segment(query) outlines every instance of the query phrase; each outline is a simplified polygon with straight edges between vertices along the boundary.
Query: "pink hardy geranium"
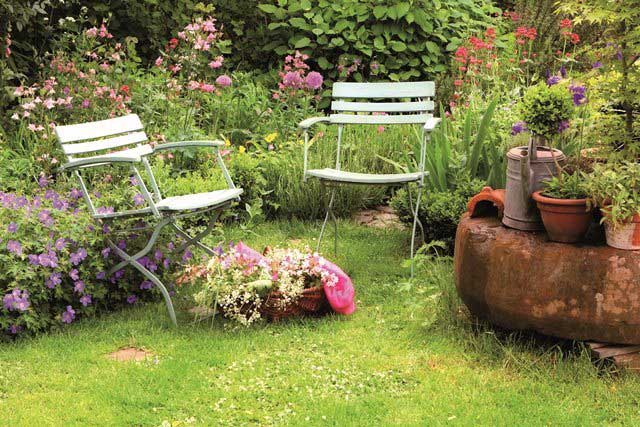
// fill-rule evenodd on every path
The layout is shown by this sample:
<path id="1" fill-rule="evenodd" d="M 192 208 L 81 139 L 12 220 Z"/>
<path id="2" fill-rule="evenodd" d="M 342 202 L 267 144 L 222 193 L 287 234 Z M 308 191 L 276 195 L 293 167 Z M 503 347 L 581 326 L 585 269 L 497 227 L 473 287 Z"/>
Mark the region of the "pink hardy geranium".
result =
<path id="1" fill-rule="evenodd" d="M 232 78 L 225 74 L 223 74 L 216 79 L 216 84 L 222 87 L 226 87 L 231 86 L 232 82 Z"/>
<path id="2" fill-rule="evenodd" d="M 323 83 L 323 78 L 321 74 L 317 72 L 313 71 L 314 72 L 311 72 L 306 76 L 305 81 L 306 87 L 312 90 L 317 90 L 321 88 Z"/>

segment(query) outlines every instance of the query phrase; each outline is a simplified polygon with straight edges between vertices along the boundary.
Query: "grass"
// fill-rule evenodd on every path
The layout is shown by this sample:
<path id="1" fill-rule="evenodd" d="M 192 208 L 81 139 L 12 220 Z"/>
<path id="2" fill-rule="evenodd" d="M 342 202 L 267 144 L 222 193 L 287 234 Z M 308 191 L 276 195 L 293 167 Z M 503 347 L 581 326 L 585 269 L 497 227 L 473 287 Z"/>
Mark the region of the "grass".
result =
<path id="1" fill-rule="evenodd" d="M 407 254 L 408 233 L 401 231 L 379 231 L 342 223 L 338 262 L 347 268 L 358 290 L 358 311 L 349 318 L 331 317 L 261 325 L 247 329 L 232 329 L 219 322 L 194 324 L 182 311 L 178 330 L 171 328 L 161 302 L 79 322 L 60 332 L 0 346 L 0 419 L 3 425 L 170 425 L 400 425 L 535 425 L 636 424 L 640 413 L 637 377 L 629 374 L 614 374 L 609 369 L 593 366 L 582 346 L 574 343 L 496 331 L 485 325 L 474 325 L 464 314 L 454 294 L 450 260 L 425 260 L 415 284 L 405 284 L 409 273 L 400 265 Z M 242 238 L 257 247 L 303 241 L 311 244 L 319 229 L 316 223 L 285 222 L 263 224 L 251 235 L 233 229 L 226 238 Z M 124 346 L 139 346 L 157 355 L 149 361 L 124 363 L 108 360 L 105 355 Z"/>

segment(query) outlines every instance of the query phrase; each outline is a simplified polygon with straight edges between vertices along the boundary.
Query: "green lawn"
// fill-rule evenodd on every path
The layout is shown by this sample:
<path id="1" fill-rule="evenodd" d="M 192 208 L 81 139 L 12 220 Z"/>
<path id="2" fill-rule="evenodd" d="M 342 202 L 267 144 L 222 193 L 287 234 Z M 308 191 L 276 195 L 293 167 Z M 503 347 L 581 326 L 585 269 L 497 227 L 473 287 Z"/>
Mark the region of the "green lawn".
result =
<path id="1" fill-rule="evenodd" d="M 522 334 L 495 333 L 487 325 L 472 326 L 454 297 L 450 261 L 427 261 L 415 284 L 407 286 L 408 271 L 400 265 L 407 256 L 408 232 L 378 231 L 342 223 L 338 262 L 351 274 L 357 289 L 358 311 L 349 318 L 336 317 L 260 325 L 246 329 L 233 329 L 220 322 L 194 324 L 183 310 L 178 330 L 171 328 L 162 302 L 76 323 L 61 332 L 0 346 L 0 419 L 3 425 L 161 425 L 165 420 L 171 425 L 440 425 L 532 425 L 637 424 L 640 418 L 640 381 L 633 375 L 615 373 L 593 366 L 581 345 Z M 287 222 L 260 225 L 252 235 L 237 229 L 226 234 L 229 239 L 243 238 L 256 246 L 302 240 L 313 244 L 319 224 Z M 153 361 L 123 363 L 109 360 L 104 356 L 122 346 L 139 346 L 158 355 Z M 330 232 L 327 247 L 332 244 Z"/>

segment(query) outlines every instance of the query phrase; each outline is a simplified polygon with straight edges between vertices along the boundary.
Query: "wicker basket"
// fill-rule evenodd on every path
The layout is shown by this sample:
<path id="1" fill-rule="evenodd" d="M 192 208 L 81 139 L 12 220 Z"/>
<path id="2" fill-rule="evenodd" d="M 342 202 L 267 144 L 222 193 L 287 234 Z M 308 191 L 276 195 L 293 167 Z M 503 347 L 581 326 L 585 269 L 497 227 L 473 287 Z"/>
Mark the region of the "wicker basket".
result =
<path id="1" fill-rule="evenodd" d="M 328 311 L 329 305 L 322 286 L 305 289 L 300 297 L 297 301 L 286 304 L 283 301 L 282 294 L 278 291 L 272 291 L 267 297 L 260 308 L 261 314 L 269 320 L 274 321 L 278 321 L 282 319 L 305 314 L 322 314 Z"/>

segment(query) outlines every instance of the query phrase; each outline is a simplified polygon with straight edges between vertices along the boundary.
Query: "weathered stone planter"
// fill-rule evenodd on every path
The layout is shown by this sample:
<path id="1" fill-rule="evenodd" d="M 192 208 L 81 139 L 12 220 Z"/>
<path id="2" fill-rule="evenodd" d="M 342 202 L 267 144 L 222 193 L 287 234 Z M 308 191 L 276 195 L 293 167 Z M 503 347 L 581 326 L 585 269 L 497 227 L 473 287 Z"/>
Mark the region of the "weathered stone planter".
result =
<path id="1" fill-rule="evenodd" d="M 607 246 L 562 244 L 550 242 L 545 233 L 524 232 L 505 228 L 496 217 L 471 218 L 465 213 L 457 230 L 455 249 L 455 274 L 458 293 L 473 314 L 507 329 L 533 330 L 562 338 L 630 344 L 640 344 L 640 252 L 620 250 Z"/>

